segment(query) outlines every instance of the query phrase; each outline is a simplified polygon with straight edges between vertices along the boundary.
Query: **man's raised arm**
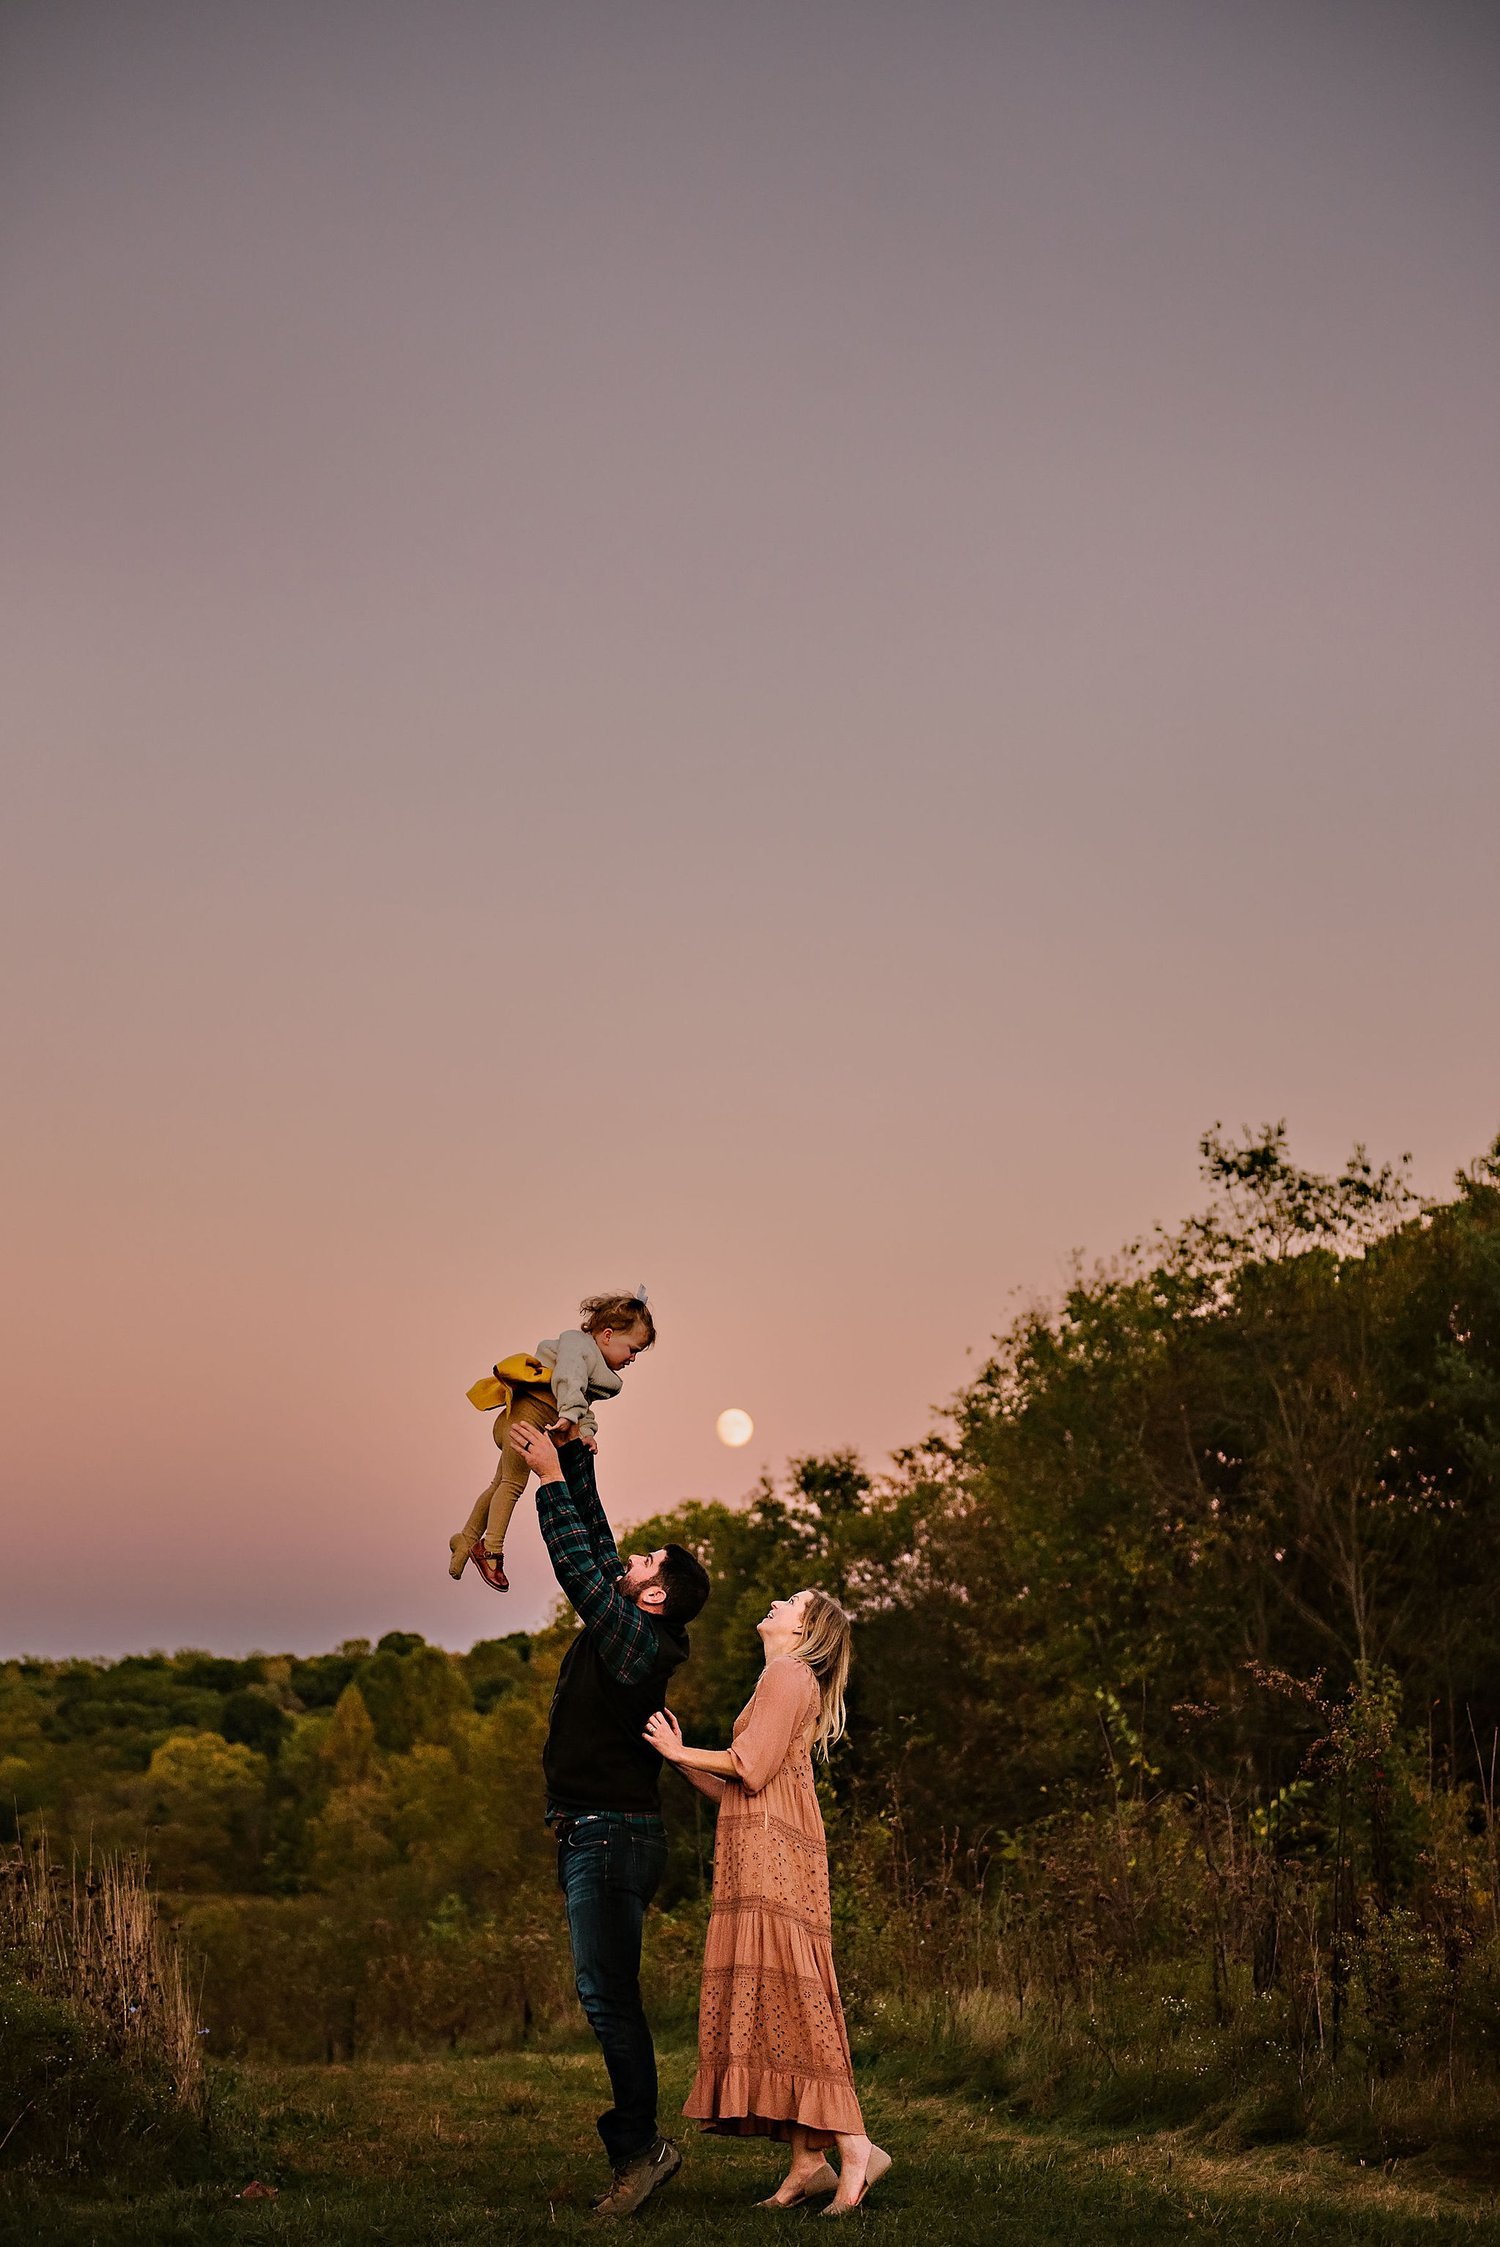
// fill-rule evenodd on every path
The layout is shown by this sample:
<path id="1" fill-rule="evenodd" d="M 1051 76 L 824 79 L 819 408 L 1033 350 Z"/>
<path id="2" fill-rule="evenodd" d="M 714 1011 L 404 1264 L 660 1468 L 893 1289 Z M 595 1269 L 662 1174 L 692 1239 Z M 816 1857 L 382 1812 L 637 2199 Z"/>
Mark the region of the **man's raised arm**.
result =
<path id="1" fill-rule="evenodd" d="M 534 1464 L 539 1478 L 536 1499 L 539 1523 L 558 1584 L 595 1640 L 604 1663 L 618 1682 L 634 1685 L 649 1675 L 659 1658 L 659 1643 L 655 1628 L 639 1606 L 617 1587 L 624 1569 L 589 1475 L 589 1488 L 581 1494 L 565 1479 L 556 1451 L 539 1430 L 516 1429 L 516 1444 Z"/>
<path id="2" fill-rule="evenodd" d="M 624 1574 L 625 1564 L 620 1558 L 612 1532 L 598 1495 L 593 1455 L 584 1443 L 573 1441 L 564 1444 L 557 1452 L 559 1466 L 565 1478 L 578 1518 L 588 1537 L 590 1546 L 604 1573 L 615 1577 Z"/>

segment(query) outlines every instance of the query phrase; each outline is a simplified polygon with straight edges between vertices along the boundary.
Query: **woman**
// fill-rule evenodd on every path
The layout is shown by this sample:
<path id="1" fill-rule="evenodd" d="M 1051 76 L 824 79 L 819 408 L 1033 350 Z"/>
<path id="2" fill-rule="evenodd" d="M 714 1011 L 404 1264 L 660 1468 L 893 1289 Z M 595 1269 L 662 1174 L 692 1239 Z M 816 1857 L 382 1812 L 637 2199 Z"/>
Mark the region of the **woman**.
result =
<path id="1" fill-rule="evenodd" d="M 791 2143 L 791 2167 L 766 2206 L 791 2207 L 820 2192 L 835 2192 L 826 2214 L 842 2215 L 857 2207 L 891 2162 L 864 2132 L 832 1957 L 827 1850 L 810 1757 L 815 1744 L 823 1755 L 844 1730 L 844 1691 L 850 1663 L 850 1621 L 839 1605 L 821 1591 L 805 1590 L 773 1604 L 758 1627 L 766 1662 L 755 1693 L 736 1721 L 728 1751 L 688 1748 L 670 1711 L 653 1715 L 644 1732 L 651 1744 L 719 1805 L 712 1912 L 706 1946 L 699 2024 L 699 2069 L 683 2111 L 717 2134 L 766 2136 Z M 841 2157 L 837 2178 L 824 2155 L 836 2143 Z"/>

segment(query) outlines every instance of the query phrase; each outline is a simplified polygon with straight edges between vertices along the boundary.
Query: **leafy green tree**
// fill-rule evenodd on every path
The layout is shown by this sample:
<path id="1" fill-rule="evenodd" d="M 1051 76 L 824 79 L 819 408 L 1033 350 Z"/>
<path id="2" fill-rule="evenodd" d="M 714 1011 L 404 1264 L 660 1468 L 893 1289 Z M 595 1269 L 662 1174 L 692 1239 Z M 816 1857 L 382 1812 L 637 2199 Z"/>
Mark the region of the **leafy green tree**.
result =
<path id="1" fill-rule="evenodd" d="M 376 1761 L 376 1730 L 363 1694 L 358 1686 L 351 1684 L 341 1694 L 330 1721 L 317 1735 L 317 1752 L 334 1785 L 345 1786 L 361 1783 L 370 1777 Z"/>
<path id="2" fill-rule="evenodd" d="M 498 1639 L 478 1641 L 458 1662 L 469 1685 L 475 1708 L 486 1714 L 501 1697 L 526 1685 L 531 1654 L 531 1633 L 517 1632 Z"/>
<path id="3" fill-rule="evenodd" d="M 212 1732 L 174 1734 L 154 1752 L 141 1789 L 150 1850 L 158 1879 L 167 1889 L 232 1889 L 252 1883 L 258 1868 L 262 1840 L 268 1769 L 266 1760 L 241 1744 L 228 1742 Z"/>
<path id="4" fill-rule="evenodd" d="M 292 1727 L 292 1720 L 263 1689 L 252 1686 L 236 1689 L 225 1696 L 218 1727 L 226 1740 L 243 1744 L 270 1759 L 275 1758 Z"/>
<path id="5" fill-rule="evenodd" d="M 422 1741 L 438 1741 L 446 1737 L 459 1715 L 472 1707 L 472 1695 L 462 1669 L 445 1652 L 420 1642 L 406 1652 L 384 1644 L 358 1672 L 358 1688 L 372 1720 L 379 1745 L 388 1752 L 402 1752 Z M 390 1634 L 405 1638 L 416 1634 Z"/>

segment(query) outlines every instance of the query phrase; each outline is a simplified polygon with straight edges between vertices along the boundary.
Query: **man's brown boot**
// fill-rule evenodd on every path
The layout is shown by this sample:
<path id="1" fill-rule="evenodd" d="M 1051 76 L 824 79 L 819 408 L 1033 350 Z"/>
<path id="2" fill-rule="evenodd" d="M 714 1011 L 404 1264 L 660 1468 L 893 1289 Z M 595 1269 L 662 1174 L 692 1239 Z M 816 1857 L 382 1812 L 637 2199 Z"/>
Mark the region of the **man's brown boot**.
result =
<path id="1" fill-rule="evenodd" d="M 682 2153 L 673 2141 L 659 2136 L 650 2147 L 627 2163 L 615 2169 L 611 2187 L 594 2205 L 594 2213 L 601 2217 L 615 2217 L 633 2214 L 656 2189 L 670 2180 L 682 2166 Z"/>

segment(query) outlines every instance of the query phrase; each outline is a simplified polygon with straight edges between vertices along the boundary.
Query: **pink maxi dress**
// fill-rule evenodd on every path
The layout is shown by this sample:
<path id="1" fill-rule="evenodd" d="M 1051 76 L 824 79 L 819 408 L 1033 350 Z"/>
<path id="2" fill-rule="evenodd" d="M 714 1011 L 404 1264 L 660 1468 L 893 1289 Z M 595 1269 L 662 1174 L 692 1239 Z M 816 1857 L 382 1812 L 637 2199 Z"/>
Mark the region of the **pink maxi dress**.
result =
<path id="1" fill-rule="evenodd" d="M 815 2145 L 829 2146 L 837 2133 L 862 2134 L 863 2126 L 832 1955 L 827 1846 L 810 1760 L 819 1704 L 818 1684 L 805 1662 L 785 1655 L 767 1663 L 752 1699 L 736 1720 L 730 1752 L 738 1774 L 733 1780 L 690 1770 L 684 1775 L 718 1803 L 712 1909 L 706 1943 L 700 2011 L 698 2070 L 683 2111 L 710 2132 L 789 2139 L 794 2123 L 808 2130 Z"/>

